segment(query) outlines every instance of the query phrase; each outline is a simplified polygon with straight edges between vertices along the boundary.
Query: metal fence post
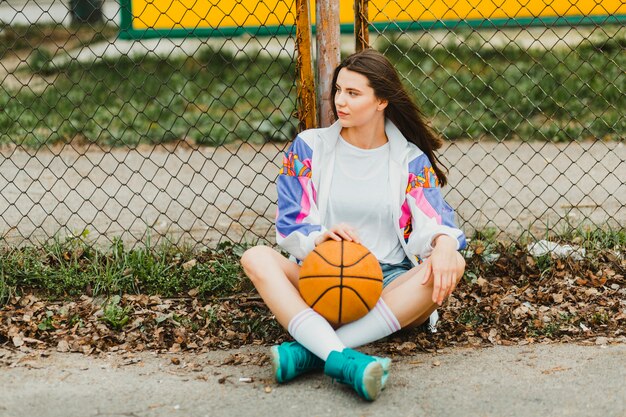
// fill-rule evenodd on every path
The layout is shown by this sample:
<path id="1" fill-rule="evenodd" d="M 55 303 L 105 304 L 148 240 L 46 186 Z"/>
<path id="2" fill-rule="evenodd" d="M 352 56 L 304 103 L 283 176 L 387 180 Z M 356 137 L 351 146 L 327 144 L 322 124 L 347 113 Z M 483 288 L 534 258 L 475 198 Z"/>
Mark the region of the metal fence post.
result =
<path id="1" fill-rule="evenodd" d="M 358 52 L 363 50 L 369 48 L 369 38 L 368 15 L 368 0 L 355 0 L 354 3 L 355 19 L 354 23 L 355 43 L 355 51 Z"/>
<path id="2" fill-rule="evenodd" d="M 310 19 L 309 0 L 296 0 L 296 47 L 297 51 L 296 64 L 298 95 L 297 103 L 298 107 L 297 111 L 301 130 L 308 129 L 316 127 L 317 118 L 316 107 L 316 100 L 313 67 L 313 57 L 311 39 L 312 37 Z"/>
<path id="3" fill-rule="evenodd" d="M 340 61 L 340 35 L 339 4 L 339 0 L 317 0 L 316 5 L 316 47 L 317 69 L 318 101 L 319 127 L 328 127 L 334 120 L 331 107 L 331 99 L 330 94 L 333 71 Z"/>

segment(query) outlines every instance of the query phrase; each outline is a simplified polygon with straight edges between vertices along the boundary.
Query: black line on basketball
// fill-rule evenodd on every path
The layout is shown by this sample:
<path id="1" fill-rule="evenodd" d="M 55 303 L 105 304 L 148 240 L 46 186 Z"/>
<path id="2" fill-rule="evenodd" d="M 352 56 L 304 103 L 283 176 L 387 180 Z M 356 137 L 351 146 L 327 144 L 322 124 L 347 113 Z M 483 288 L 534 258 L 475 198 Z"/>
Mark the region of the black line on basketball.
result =
<path id="1" fill-rule="evenodd" d="M 341 289 L 340 285 L 334 285 L 336 286 L 329 287 L 322 292 L 315 301 L 310 304 L 310 308 L 314 308 L 318 301 L 320 301 L 329 291 L 333 289 L 340 288 L 341 291 Z"/>
<path id="2" fill-rule="evenodd" d="M 349 265 L 342 265 L 347 268 L 350 267 L 351 267 L 357 264 L 362 260 L 367 257 L 371 253 L 367 252 L 361 258 L 357 260 L 353 263 Z M 343 257 L 342 259 L 342 264 L 343 262 Z"/>
<path id="3" fill-rule="evenodd" d="M 356 295 L 361 301 L 365 306 L 368 311 L 371 310 L 372 306 L 371 308 L 367 303 L 362 297 L 356 290 L 349 286 L 345 286 L 344 288 L 353 291 Z"/>
<path id="4" fill-rule="evenodd" d="M 341 267 L 342 265 L 338 265 L 331 262 L 316 250 L 312 251 L 317 255 L 325 262 L 329 265 L 335 267 Z M 343 265 L 343 266 L 347 267 L 351 267 L 357 264 L 358 263 L 370 254 L 370 252 L 366 252 L 361 258 L 357 260 L 353 263 L 349 265 Z M 342 250 L 344 241 L 343 239 L 341 242 Z M 342 264 L 343 264 L 343 253 L 341 259 Z"/>
<path id="5" fill-rule="evenodd" d="M 329 265 L 335 267 L 339 267 L 342 265 L 338 265 L 331 262 L 327 259 L 321 254 L 315 250 L 312 251 L 316 254 L 324 261 Z"/>
<path id="6" fill-rule="evenodd" d="M 340 278 L 340 275 L 305 275 L 307 276 L 303 276 L 299 277 L 300 280 L 304 279 L 321 278 Z M 345 278 L 354 279 L 370 280 L 375 281 L 382 281 L 382 279 L 380 278 L 375 278 L 368 276 L 345 275 L 344 275 Z"/>
<path id="7" fill-rule="evenodd" d="M 343 263 L 344 255 L 344 242 L 342 239 L 341 244 L 341 253 L 340 260 L 341 258 L 340 277 L 340 286 L 339 303 L 338 318 L 337 323 L 341 323 L 342 302 L 343 300 L 343 273 L 344 267 Z"/>

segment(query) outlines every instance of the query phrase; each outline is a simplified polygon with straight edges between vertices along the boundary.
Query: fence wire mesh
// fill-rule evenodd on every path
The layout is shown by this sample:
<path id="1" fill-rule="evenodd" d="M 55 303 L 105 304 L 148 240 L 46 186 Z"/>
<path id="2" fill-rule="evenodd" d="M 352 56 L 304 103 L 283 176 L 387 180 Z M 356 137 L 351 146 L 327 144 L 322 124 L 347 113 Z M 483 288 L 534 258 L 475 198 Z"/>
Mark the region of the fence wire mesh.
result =
<path id="1" fill-rule="evenodd" d="M 295 29 L 284 27 L 285 34 L 274 36 L 228 36 L 169 38 L 165 32 L 160 38 L 141 40 L 118 39 L 120 6 L 116 3 L 104 2 L 103 18 L 92 23 L 72 24 L 71 5 L 59 2 L 45 3 L 30 1 L 2 4 L 4 22 L 1 35 L 0 90 L 2 159 L 0 163 L 0 230 L 7 243 L 40 242 L 56 236 L 76 235 L 89 230 L 89 238 L 106 243 L 118 238 L 131 244 L 164 238 L 176 243 L 214 245 L 223 240 L 238 241 L 269 236 L 274 214 L 275 191 L 272 186 L 276 176 L 278 156 L 297 131 L 294 50 Z M 232 11 L 220 6 L 226 16 Z"/>
<path id="2" fill-rule="evenodd" d="M 462 228 L 469 234 L 487 229 L 515 238 L 527 234 L 536 239 L 549 233 L 563 234 L 580 227 L 623 229 L 626 219 L 626 150 L 623 143 L 626 133 L 625 105 L 626 29 L 607 10 L 591 24 L 579 24 L 580 19 L 557 19 L 558 25 L 523 25 L 511 18 L 497 26 L 488 14 L 485 20 L 458 20 L 452 23 L 432 21 L 431 7 L 435 8 L 440 2 L 391 1 L 369 3 L 369 22 L 386 21 L 390 23 L 372 28 L 373 45 L 394 61 L 435 129 L 448 139 L 448 145 L 442 151 L 443 161 L 450 169 L 450 184 L 445 197 L 459 215 Z M 423 9 L 415 18 L 430 21 L 431 30 L 409 31 L 393 17 Z M 501 2 L 508 16 L 516 16 L 539 2 Z M 564 15 L 579 14 L 578 1 L 566 4 Z M 537 14 L 551 13 L 556 3 L 545 2 Z M 451 6 L 448 12 L 468 2 L 442 2 Z M 492 3 L 478 1 L 475 8 L 492 7 Z M 502 14 L 498 7 L 492 15 Z M 540 17 L 527 23 L 541 22 Z"/>
<path id="3" fill-rule="evenodd" d="M 269 2 L 249 10 L 254 26 L 274 28 L 274 32 L 220 33 L 171 37 L 162 29 L 158 37 L 126 40 L 119 37 L 120 4 L 109 1 L 82 0 L 58 1 L 11 0 L 0 3 L 0 232 L 5 244 L 36 243 L 88 231 L 90 241 L 107 244 L 119 239 L 132 245 L 165 238 L 176 245 L 214 246 L 223 241 L 248 242 L 273 239 L 276 194 L 274 184 L 284 149 L 297 133 L 294 30 L 289 21 L 295 21 L 293 0 Z M 370 43 L 394 62 L 436 130 L 448 140 L 441 157 L 450 170 L 450 186 L 445 189 L 447 201 L 457 209 L 460 224 L 468 234 L 489 228 L 514 239 L 527 232 L 534 236 L 587 225 L 623 229 L 626 219 L 626 158 L 625 137 L 626 29 L 612 20 L 588 25 L 496 27 L 488 23 L 472 26 L 463 22 L 416 32 L 396 23 L 405 9 L 416 8 L 419 2 L 370 2 L 370 21 L 388 21 L 370 28 Z M 220 2 L 220 13 L 229 17 L 235 10 Z M 344 39 L 347 54 L 355 41 Z"/>

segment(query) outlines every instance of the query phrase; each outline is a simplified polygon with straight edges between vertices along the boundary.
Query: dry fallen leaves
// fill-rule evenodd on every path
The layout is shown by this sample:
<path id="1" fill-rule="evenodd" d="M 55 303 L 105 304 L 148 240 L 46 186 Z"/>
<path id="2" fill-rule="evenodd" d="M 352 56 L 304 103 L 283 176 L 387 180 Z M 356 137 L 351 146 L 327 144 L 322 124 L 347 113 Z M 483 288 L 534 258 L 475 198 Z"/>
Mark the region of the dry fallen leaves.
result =
<path id="1" fill-rule="evenodd" d="M 554 260 L 550 269 L 540 270 L 537 261 L 522 250 L 508 251 L 503 249 L 497 261 L 486 264 L 478 253 L 468 260 L 468 267 L 475 275 L 475 279 L 462 282 L 440 310 L 441 320 L 435 335 L 422 328 L 402 331 L 376 345 L 391 355 L 409 355 L 419 351 L 435 352 L 445 346 L 481 346 L 521 344 L 553 341 L 580 341 L 605 344 L 615 340 L 626 340 L 626 261 L 611 252 L 580 261 L 565 259 Z M 248 344 L 275 344 L 290 338 L 280 327 L 257 294 L 241 294 L 209 300 L 196 299 L 197 290 L 190 290 L 182 298 L 168 299 L 153 295 L 126 295 L 121 297 L 119 306 L 128 309 L 129 321 L 118 331 L 103 319 L 106 298 L 84 296 L 70 301 L 48 301 L 31 294 L 11 298 L 8 303 L 0 308 L 0 344 L 14 349 L 45 348 L 89 354 L 109 351 L 138 352 L 148 350 L 173 353 L 235 348 Z M 223 364 L 268 364 L 267 355 L 253 356 L 242 354 L 228 357 Z"/>

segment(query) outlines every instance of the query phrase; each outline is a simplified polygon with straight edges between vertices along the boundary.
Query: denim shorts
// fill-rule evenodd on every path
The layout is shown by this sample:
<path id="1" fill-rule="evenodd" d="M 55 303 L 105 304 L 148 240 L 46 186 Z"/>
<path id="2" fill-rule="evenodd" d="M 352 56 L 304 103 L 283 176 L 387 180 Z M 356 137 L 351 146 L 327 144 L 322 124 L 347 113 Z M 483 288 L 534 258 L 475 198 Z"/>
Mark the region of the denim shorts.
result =
<path id="1" fill-rule="evenodd" d="M 390 284 L 392 282 L 398 277 L 413 268 L 413 265 L 409 259 L 405 258 L 402 262 L 396 264 L 380 263 L 381 268 L 383 273 L 383 288 Z"/>

